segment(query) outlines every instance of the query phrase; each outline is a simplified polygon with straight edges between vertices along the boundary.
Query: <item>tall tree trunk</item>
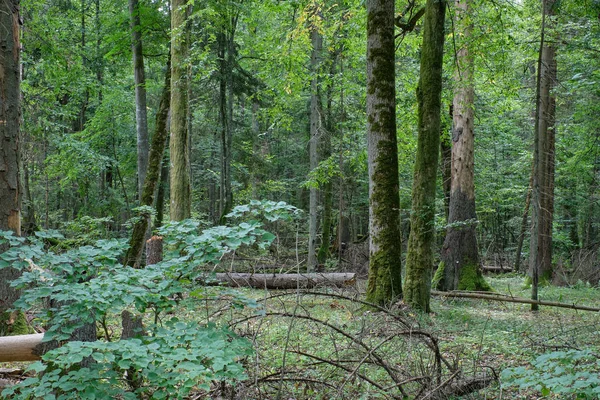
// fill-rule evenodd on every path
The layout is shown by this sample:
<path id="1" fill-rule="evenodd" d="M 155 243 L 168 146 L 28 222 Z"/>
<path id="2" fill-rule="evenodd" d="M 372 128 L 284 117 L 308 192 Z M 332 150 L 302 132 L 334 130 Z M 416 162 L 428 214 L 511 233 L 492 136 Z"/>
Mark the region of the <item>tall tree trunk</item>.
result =
<path id="1" fill-rule="evenodd" d="M 399 228 L 399 188 L 396 128 L 395 57 L 394 30 L 394 17 L 395 7 L 394 0 L 368 0 L 367 5 L 367 125 L 369 188 L 369 272 L 366 299 L 370 302 L 383 305 L 388 305 L 402 296 L 401 275 L 401 240 Z"/>
<path id="2" fill-rule="evenodd" d="M 470 53 L 471 27 L 469 20 L 470 0 L 455 0 L 455 29 L 459 34 L 461 44 L 457 54 L 457 69 L 455 75 L 455 84 L 453 106 L 453 127 L 451 157 L 451 183 L 447 232 L 441 254 L 442 263 L 439 275 L 444 274 L 437 287 L 442 290 L 489 290 L 489 286 L 484 280 L 482 276 L 477 245 L 474 176 L 474 67 L 473 57 Z"/>
<path id="3" fill-rule="evenodd" d="M 152 206 L 154 201 L 154 196 L 156 187 L 159 182 L 161 170 L 161 165 L 168 135 L 167 122 L 170 105 L 170 80 L 171 68 L 169 60 L 168 62 L 164 88 L 156 118 L 156 124 L 149 155 L 149 161 L 147 173 L 144 184 L 140 205 L 145 206 Z M 139 268 L 146 236 L 150 223 L 151 215 L 148 213 L 143 215 L 134 226 L 130 241 L 129 249 L 126 258 L 126 263 L 130 266 Z"/>
<path id="4" fill-rule="evenodd" d="M 319 141 L 322 134 L 322 111 L 319 74 L 322 54 L 322 45 L 323 39 L 315 20 L 310 30 L 312 47 L 310 68 L 312 76 L 311 83 L 310 118 L 309 161 L 309 167 L 312 172 L 318 167 L 319 160 L 318 155 Z M 311 185 L 309 192 L 309 236 L 307 270 L 310 272 L 316 268 L 317 264 L 316 244 L 317 238 L 318 190 L 315 185 Z M 320 18 L 318 15 L 313 15 L 314 19 Z"/>
<path id="5" fill-rule="evenodd" d="M 432 248 L 434 237 L 435 194 L 440 138 L 440 119 L 444 37 L 444 21 L 446 5 L 445 1 L 435 0 L 427 0 L 424 18 L 424 29 L 421 53 L 420 78 L 417 90 L 418 108 L 418 139 L 412 193 L 411 229 L 409 237 L 406 266 L 406 274 L 404 290 L 405 301 L 414 308 L 426 312 L 430 311 L 431 276 L 433 259 Z"/>
<path id="6" fill-rule="evenodd" d="M 186 67 L 188 51 L 187 35 L 184 33 L 187 28 L 187 2 L 180 0 L 171 0 L 171 7 L 171 101 L 171 108 L 170 157 L 170 219 L 175 222 L 191 217 L 190 153 L 187 125 L 188 90 L 187 67 Z"/>
<path id="7" fill-rule="evenodd" d="M 17 235 L 21 235 L 21 204 L 22 192 L 20 180 L 20 125 L 21 111 L 20 88 L 20 43 L 19 0 L 5 0 L 0 3 L 0 26 L 2 30 L 0 37 L 0 139 L 2 143 L 0 147 L 0 198 L 0 230 L 13 230 Z M 7 321 L 5 313 L 19 297 L 19 292 L 10 286 L 10 282 L 20 275 L 18 270 L 11 268 L 0 269 L 0 317 L 1 323 Z M 6 250 L 0 244 L 0 252 Z"/>
<path id="8" fill-rule="evenodd" d="M 556 0 L 542 0 L 543 14 L 539 57 L 538 64 L 534 150 L 534 169 L 532 191 L 532 231 L 530 249 L 530 260 L 529 271 L 532 281 L 532 299 L 537 300 L 538 284 L 540 280 L 547 281 L 551 279 L 552 273 L 552 231 L 554 183 L 554 137 L 555 99 L 551 92 L 556 80 L 556 64 L 554 47 L 545 40 L 546 28 L 550 16 L 554 15 L 553 8 Z M 532 310 L 538 310 L 537 304 L 532 304 Z"/>
<path id="9" fill-rule="evenodd" d="M 326 181 L 323 186 L 322 209 L 323 209 L 321 227 L 321 241 L 317 256 L 318 263 L 321 264 L 325 263 L 330 254 L 331 231 L 332 225 L 333 191 L 332 179 L 328 176 Z M 321 160 L 327 160 L 331 155 L 331 139 L 335 126 L 333 119 L 333 100 L 334 78 L 336 67 L 337 52 L 332 52 L 331 63 L 326 94 L 326 111 L 325 115 L 326 119 L 325 129 L 322 133 L 319 147 Z"/>
<path id="10" fill-rule="evenodd" d="M 138 186 L 138 198 L 141 199 L 146 175 L 148 167 L 149 138 L 148 133 L 147 114 L 146 95 L 146 86 L 144 66 L 141 25 L 139 4 L 138 0 L 129 0 L 130 23 L 132 34 L 132 54 L 134 70 L 136 117 L 137 145 L 137 164 Z"/>

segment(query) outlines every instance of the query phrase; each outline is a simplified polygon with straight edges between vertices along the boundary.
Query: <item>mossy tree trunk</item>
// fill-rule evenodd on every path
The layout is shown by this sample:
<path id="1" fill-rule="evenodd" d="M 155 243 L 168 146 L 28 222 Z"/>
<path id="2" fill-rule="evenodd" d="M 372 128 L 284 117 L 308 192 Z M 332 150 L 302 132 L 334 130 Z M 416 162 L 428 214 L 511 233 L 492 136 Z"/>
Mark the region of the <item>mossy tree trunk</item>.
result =
<path id="1" fill-rule="evenodd" d="M 322 122 L 321 81 L 319 76 L 322 56 L 322 50 L 323 40 L 319 24 L 320 16 L 316 9 L 310 20 L 310 31 L 312 48 L 311 53 L 310 71 L 312 76 L 311 83 L 310 116 L 309 163 L 309 168 L 312 172 L 318 167 L 319 159 L 318 151 L 323 129 Z M 307 269 L 309 272 L 314 271 L 317 265 L 317 242 L 318 188 L 313 183 L 309 190 L 309 235 Z"/>
<path id="2" fill-rule="evenodd" d="M 554 203 L 554 142 L 555 98 L 552 93 L 556 80 L 556 68 L 555 50 L 551 42 L 545 40 L 547 24 L 551 21 L 550 18 L 554 13 L 555 0 L 542 0 L 543 15 L 541 40 L 538 64 L 534 150 L 533 164 L 534 168 L 532 190 L 532 232 L 530 246 L 530 254 L 529 273 L 532 280 L 532 298 L 537 301 L 537 286 L 539 281 L 548 281 L 552 275 L 552 227 Z M 532 309 L 537 310 L 537 305 L 532 305 Z"/>
<path id="3" fill-rule="evenodd" d="M 187 28 L 187 2 L 180 0 L 171 0 L 171 7 L 171 98 L 170 153 L 170 220 L 175 221 L 181 221 L 191 216 L 191 192 L 189 134 L 187 121 L 188 93 L 187 66 L 186 68 L 188 49 L 187 36 L 184 32 Z"/>
<path id="4" fill-rule="evenodd" d="M 369 251 L 370 255 L 368 283 L 366 297 L 369 302 L 382 305 L 389 304 L 402 296 L 401 277 L 401 240 L 399 228 L 399 187 L 396 127 L 395 58 L 394 27 L 394 15 L 395 5 L 393 0 L 368 0 L 367 5 L 367 129 L 368 151 L 369 189 Z"/>
<path id="5" fill-rule="evenodd" d="M 408 245 L 404 291 L 405 301 L 414 308 L 426 312 L 430 312 L 430 300 L 432 265 L 433 261 L 432 246 L 434 238 L 435 193 L 440 143 L 440 120 L 444 35 L 444 22 L 446 5 L 445 1 L 427 0 L 424 18 L 423 44 L 421 51 L 420 78 L 417 91 L 418 107 L 418 137 L 412 194 L 411 228 Z"/>
<path id="6" fill-rule="evenodd" d="M 441 254 L 444 270 L 443 278 L 439 281 L 438 288 L 442 290 L 486 290 L 490 288 L 484 280 L 481 272 L 476 235 L 476 219 L 474 177 L 474 61 L 470 52 L 471 26 L 469 10 L 471 0 L 455 0 L 455 29 L 459 34 L 456 71 L 453 105 L 453 127 L 451 157 L 451 183 L 449 203 L 448 226 Z"/>
<path id="7" fill-rule="evenodd" d="M 20 177 L 20 123 L 21 113 L 20 90 L 20 41 L 19 0 L 7 0 L 0 2 L 0 26 L 2 30 L 0 37 L 0 138 L 1 142 L 0 153 L 0 230 L 13 230 L 17 235 L 21 235 L 21 209 L 22 191 Z M 0 328 L 3 335 L 12 334 L 29 333 L 15 331 L 20 316 L 7 311 L 19 297 L 20 293 L 10 286 L 10 282 L 20 275 L 18 270 L 10 268 L 0 269 Z M 0 245 L 0 252 L 7 250 Z"/>
<path id="8" fill-rule="evenodd" d="M 137 145 L 137 163 L 138 185 L 138 198 L 141 199 L 147 170 L 149 161 L 149 146 L 146 99 L 146 86 L 143 54 L 140 9 L 138 0 L 129 0 L 130 23 L 132 34 L 132 54 L 134 70 L 136 117 Z"/>
<path id="9" fill-rule="evenodd" d="M 170 77 L 171 73 L 170 62 L 168 62 L 164 88 L 156 118 L 156 122 L 155 131 L 153 136 L 149 154 L 149 162 L 142 193 L 140 205 L 145 206 L 152 206 L 154 201 L 154 193 L 160 179 L 162 161 L 168 135 L 167 122 L 170 105 Z M 146 234 L 150 225 L 151 215 L 148 213 L 143 215 L 134 226 L 130 241 L 130 246 L 126 258 L 126 263 L 130 266 L 139 268 Z"/>

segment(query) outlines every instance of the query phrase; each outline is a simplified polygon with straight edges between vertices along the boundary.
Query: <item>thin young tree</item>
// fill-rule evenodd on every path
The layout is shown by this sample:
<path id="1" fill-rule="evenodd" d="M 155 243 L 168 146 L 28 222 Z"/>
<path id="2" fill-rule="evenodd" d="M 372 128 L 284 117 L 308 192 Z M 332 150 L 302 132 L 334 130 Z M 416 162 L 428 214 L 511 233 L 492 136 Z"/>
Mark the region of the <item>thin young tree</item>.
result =
<path id="1" fill-rule="evenodd" d="M 132 42 L 132 54 L 134 71 L 135 93 L 136 115 L 137 147 L 137 164 L 138 186 L 138 198 L 141 199 L 148 166 L 149 150 L 149 140 L 147 119 L 146 92 L 146 86 L 142 39 L 142 30 L 140 14 L 140 6 L 138 0 L 129 0 L 129 7 Z"/>
<path id="2" fill-rule="evenodd" d="M 321 93 L 321 84 L 319 76 L 322 54 L 323 39 L 320 29 L 320 19 L 318 6 L 315 3 L 315 9 L 311 19 L 310 33 L 312 46 L 310 68 L 312 76 L 311 83 L 310 114 L 309 164 L 310 170 L 313 171 L 318 167 L 319 160 L 319 156 L 318 152 L 320 139 L 323 129 Z M 316 252 L 317 244 L 318 189 L 315 185 L 311 185 L 309 192 L 309 239 L 307 269 L 309 272 L 314 270 L 317 265 L 317 254 Z"/>
<path id="3" fill-rule="evenodd" d="M 470 0 L 455 0 L 455 30 L 459 47 L 456 56 L 456 69 L 454 83 L 452 148 L 451 149 L 451 177 L 448 222 L 448 226 L 441 254 L 442 263 L 436 277 L 440 277 L 438 288 L 442 290 L 485 290 L 489 288 L 482 276 L 477 245 L 474 176 L 474 59 L 470 50 L 471 44 Z"/>
<path id="4" fill-rule="evenodd" d="M 440 134 L 443 55 L 445 32 L 444 25 L 446 2 L 438 0 L 428 0 L 425 7 L 423 42 L 421 52 L 420 78 L 417 90 L 418 108 L 418 137 L 412 194 L 411 230 L 409 236 L 406 265 L 406 276 L 404 286 L 404 299 L 413 308 L 426 312 L 430 312 L 430 301 L 432 266 L 433 260 L 432 247 L 434 236 L 435 195 L 440 143 Z"/>
<path id="5" fill-rule="evenodd" d="M 401 241 L 399 227 L 399 186 L 396 126 L 395 58 L 394 17 L 395 7 L 394 0 L 368 0 L 367 5 L 367 128 L 369 184 L 369 273 L 366 300 L 376 304 L 389 304 L 402 296 L 401 277 Z"/>
<path id="6" fill-rule="evenodd" d="M 189 44 L 185 32 L 187 28 L 187 3 L 182 0 L 171 0 L 171 7 L 171 111 L 170 140 L 169 144 L 170 150 L 170 218 L 174 221 L 181 221 L 191 216 L 191 192 L 189 136 L 187 118 L 188 99 L 187 58 Z"/>

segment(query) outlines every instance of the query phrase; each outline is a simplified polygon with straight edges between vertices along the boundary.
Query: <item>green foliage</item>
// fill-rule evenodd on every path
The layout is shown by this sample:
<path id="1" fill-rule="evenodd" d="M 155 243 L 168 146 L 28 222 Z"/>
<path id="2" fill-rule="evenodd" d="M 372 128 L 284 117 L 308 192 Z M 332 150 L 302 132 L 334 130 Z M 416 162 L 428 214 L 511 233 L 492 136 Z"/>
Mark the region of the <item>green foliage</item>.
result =
<path id="1" fill-rule="evenodd" d="M 214 325 L 200 326 L 196 323 L 187 323 L 171 318 L 162 325 L 154 327 L 152 336 L 111 342 L 70 342 L 45 354 L 42 362 L 33 363 L 28 370 L 43 374 L 26 380 L 17 386 L 6 389 L 2 394 L 15 399 L 43 398 L 48 399 L 112 398 L 138 399 L 142 398 L 159 399 L 172 398 L 185 399 L 193 389 L 209 390 L 211 381 L 230 382 L 247 378 L 239 361 L 240 357 L 250 355 L 252 351 L 250 342 L 225 329 Z M 143 376 L 150 382 L 131 391 L 124 391 L 123 377 L 134 373 Z M 83 368 L 78 367 L 84 358 L 91 358 L 94 362 Z"/>
<path id="2" fill-rule="evenodd" d="M 207 266 L 217 264 L 224 255 L 246 245 L 265 249 L 275 236 L 261 228 L 261 223 L 255 219 L 232 226 L 218 226 L 202 230 L 199 221 L 189 220 L 165 225 L 159 233 L 164 235 L 167 250 L 163 261 L 143 269 L 133 269 L 122 265 L 120 260 L 128 245 L 125 240 L 99 240 L 90 245 L 76 247 L 60 253 L 48 248 L 47 243 L 65 240 L 58 232 L 44 231 L 28 238 L 19 237 L 10 231 L 0 232 L 0 242 L 10 246 L 0 257 L 0 268 L 11 266 L 22 271 L 21 276 L 11 284 L 25 291 L 14 307 L 23 310 L 38 309 L 37 322 L 48 327 L 43 340 L 68 341 L 75 329 L 101 320 L 105 338 L 112 336 L 106 328 L 105 321 L 118 315 L 125 309 L 135 309 L 139 314 L 151 316 L 154 323 L 149 326 L 149 336 L 117 342 L 72 342 L 43 356 L 44 364 L 33 364 L 32 369 L 45 373 L 8 390 L 3 394 L 23 399 L 42 397 L 55 392 L 55 398 L 111 397 L 124 392 L 126 398 L 185 398 L 192 389 L 208 390 L 212 381 L 229 381 L 246 379 L 239 360 L 252 352 L 249 342 L 218 326 L 180 321 L 170 313 L 177 307 L 182 294 L 187 294 L 186 301 L 227 301 L 231 307 L 240 308 L 249 307 L 258 313 L 262 312 L 257 302 L 227 288 L 200 287 L 196 282 L 205 276 Z M 230 216 L 262 218 L 272 221 L 292 218 L 300 211 L 284 203 L 256 201 L 247 206 L 236 207 Z M 144 385 L 124 385 L 122 378 L 126 372 L 142 379 Z M 91 358 L 94 362 L 79 366 L 80 361 Z"/>
<path id="3" fill-rule="evenodd" d="M 544 396 L 556 395 L 562 398 L 587 399 L 597 399 L 600 395 L 600 361 L 597 354 L 590 350 L 569 350 L 565 351 L 556 351 L 540 355 L 533 361 L 529 367 L 506 368 L 502 373 L 503 386 L 516 386 L 520 389 L 532 389 L 539 392 Z"/>

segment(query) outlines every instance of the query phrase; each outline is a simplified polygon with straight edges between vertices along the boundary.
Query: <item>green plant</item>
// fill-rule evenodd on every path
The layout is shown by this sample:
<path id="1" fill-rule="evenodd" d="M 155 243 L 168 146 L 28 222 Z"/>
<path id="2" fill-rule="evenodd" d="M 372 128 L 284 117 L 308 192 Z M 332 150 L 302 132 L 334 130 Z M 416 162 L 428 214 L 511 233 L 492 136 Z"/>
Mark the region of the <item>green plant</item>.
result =
<path id="1" fill-rule="evenodd" d="M 11 232 L 0 232 L 0 243 L 9 244 L 9 249 L 0 255 L 0 268 L 11 266 L 21 270 L 21 276 L 11 284 L 25 291 L 14 307 L 24 310 L 38 309 L 38 322 L 48 327 L 43 341 L 68 341 L 75 330 L 87 324 L 100 323 L 104 340 L 91 342 L 72 341 L 43 355 L 43 363 L 34 363 L 29 369 L 44 373 L 5 391 L 3 395 L 13 398 L 67 398 L 113 397 L 116 393 L 125 398 L 184 398 L 192 390 L 208 390 L 212 381 L 229 382 L 246 378 L 239 360 L 251 353 L 251 344 L 225 328 L 212 324 L 191 323 L 180 320 L 171 313 L 180 306 L 180 302 L 221 301 L 234 308 L 249 307 L 261 312 L 259 305 L 254 301 L 229 288 L 198 286 L 197 282 L 207 274 L 208 266 L 217 264 L 223 255 L 245 245 L 263 248 L 269 245 L 275 236 L 261 228 L 261 223 L 255 220 L 232 226 L 219 226 L 201 230 L 199 221 L 188 220 L 164 226 L 159 233 L 164 234 L 167 250 L 163 261 L 140 270 L 123 266 L 120 260 L 128 245 L 125 240 L 99 240 L 93 244 L 58 253 L 48 247 L 46 243 L 64 239 L 57 231 L 39 232 L 29 238 L 17 237 Z M 132 339 L 115 341 L 107 322 L 127 309 L 135 309 L 138 314 L 149 317 L 148 335 Z M 259 203 L 265 218 L 274 221 L 285 216 L 285 210 L 295 212 L 283 203 Z M 241 217 L 250 209 L 236 210 Z M 70 394 L 72 388 L 79 388 L 77 394 Z M 84 359 L 94 361 L 80 364 Z M 130 379 L 122 380 L 126 373 Z"/>
<path id="2" fill-rule="evenodd" d="M 502 373 L 502 381 L 504 386 L 516 386 L 520 389 L 531 389 L 541 392 L 542 396 L 557 395 L 561 398 L 590 399 L 597 399 L 600 395 L 600 361 L 597 355 L 591 350 L 569 350 L 567 351 L 556 351 L 540 355 L 527 367 L 507 368 Z"/>

